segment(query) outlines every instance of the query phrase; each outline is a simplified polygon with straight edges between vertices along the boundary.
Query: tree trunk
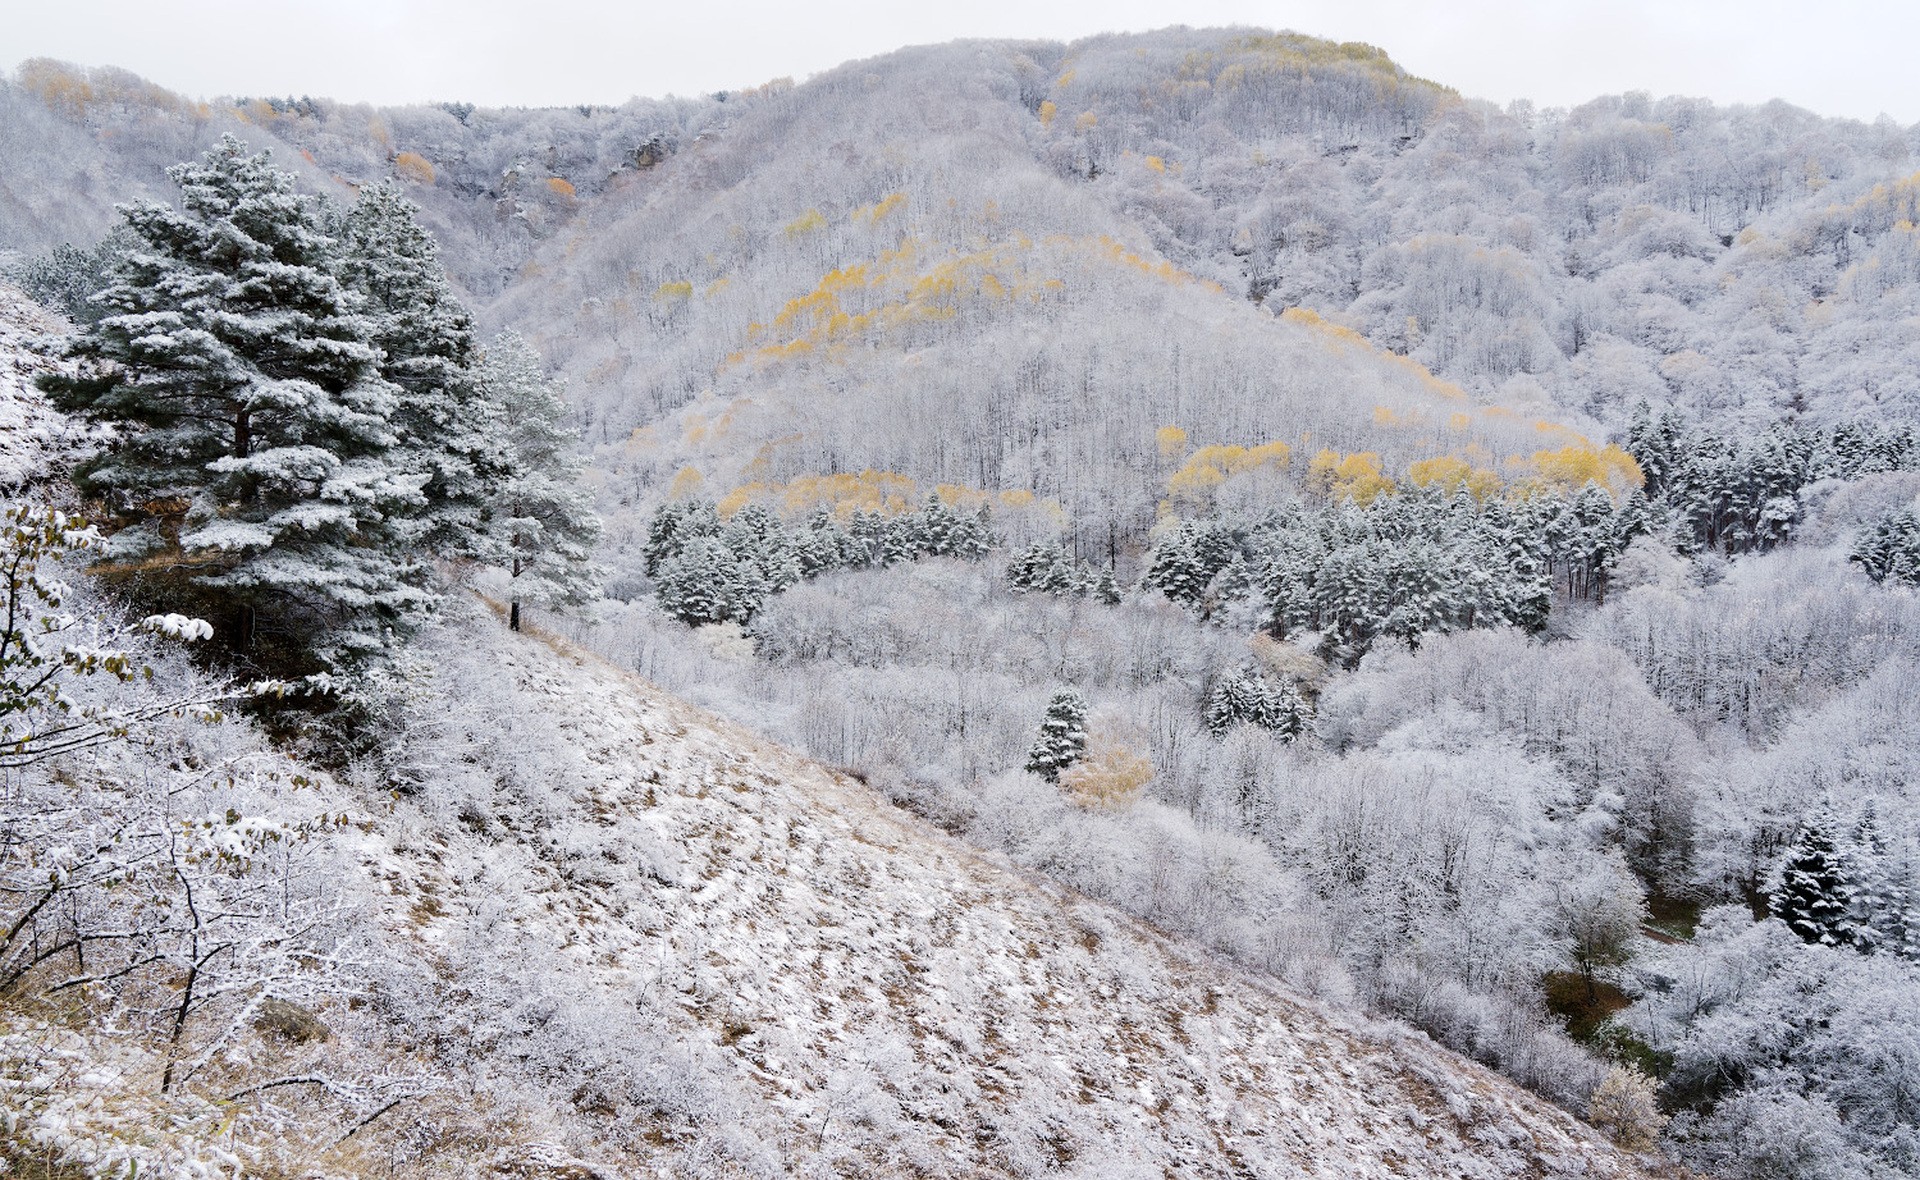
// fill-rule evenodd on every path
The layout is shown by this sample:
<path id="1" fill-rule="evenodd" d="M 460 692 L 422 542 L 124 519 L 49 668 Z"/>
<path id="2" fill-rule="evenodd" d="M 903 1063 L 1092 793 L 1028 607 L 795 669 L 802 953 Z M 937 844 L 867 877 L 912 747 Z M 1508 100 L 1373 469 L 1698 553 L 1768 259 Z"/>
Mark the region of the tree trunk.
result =
<path id="1" fill-rule="evenodd" d="M 242 652 L 250 650 L 256 627 L 256 610 L 251 604 L 238 606 L 236 613 L 232 647 L 234 651 Z"/>
<path id="2" fill-rule="evenodd" d="M 510 630 L 518 632 L 521 628 L 520 624 L 521 608 L 518 600 L 512 600 L 510 607 Z"/>

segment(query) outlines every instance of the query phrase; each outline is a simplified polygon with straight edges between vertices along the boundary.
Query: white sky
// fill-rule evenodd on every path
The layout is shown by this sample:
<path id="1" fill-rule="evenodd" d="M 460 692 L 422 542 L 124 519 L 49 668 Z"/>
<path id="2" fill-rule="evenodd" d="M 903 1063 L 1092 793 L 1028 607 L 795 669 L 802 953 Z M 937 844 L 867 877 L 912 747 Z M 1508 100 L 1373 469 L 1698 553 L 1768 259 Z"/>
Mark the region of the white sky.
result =
<path id="1" fill-rule="evenodd" d="M 1108 30 L 1139 31 L 1173 24 L 1262 26 L 1379 45 L 1404 67 L 1475 97 L 1563 106 L 1630 89 L 1706 97 L 1722 103 L 1783 99 L 1823 114 L 1920 123 L 1920 3 L 1913 0 L 1432 0 L 1056 0 L 979 0 L 963 5 L 913 0 L 217 0 L 0 0 L 0 67 L 36 56 L 123 66 L 189 96 L 309 94 L 383 103 L 460 99 L 485 104 L 557 105 L 742 88 L 785 74 L 799 80 L 847 60 L 959 37 L 1027 37 L 1066 40 Z"/>

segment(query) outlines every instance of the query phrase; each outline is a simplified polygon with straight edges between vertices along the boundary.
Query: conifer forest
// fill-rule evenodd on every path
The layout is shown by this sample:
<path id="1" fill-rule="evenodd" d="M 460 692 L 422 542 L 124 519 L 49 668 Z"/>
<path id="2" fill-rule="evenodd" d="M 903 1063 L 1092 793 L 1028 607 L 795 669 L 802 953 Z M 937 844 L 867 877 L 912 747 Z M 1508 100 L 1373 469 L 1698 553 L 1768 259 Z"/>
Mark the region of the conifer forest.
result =
<path id="1" fill-rule="evenodd" d="M 916 47 L 744 91 L 551 109 L 357 105 L 349 97 L 182 96 L 117 67 L 32 58 L 0 82 L 0 885 L 0 1177 L 1700 1177 L 1721 1180 L 1890 1180 L 1920 1171 L 1920 128 L 1627 91 L 1568 108 L 1492 104 L 1407 72 L 1379 48 L 1288 33 L 1180 28 L 1063 42 L 985 40 Z"/>

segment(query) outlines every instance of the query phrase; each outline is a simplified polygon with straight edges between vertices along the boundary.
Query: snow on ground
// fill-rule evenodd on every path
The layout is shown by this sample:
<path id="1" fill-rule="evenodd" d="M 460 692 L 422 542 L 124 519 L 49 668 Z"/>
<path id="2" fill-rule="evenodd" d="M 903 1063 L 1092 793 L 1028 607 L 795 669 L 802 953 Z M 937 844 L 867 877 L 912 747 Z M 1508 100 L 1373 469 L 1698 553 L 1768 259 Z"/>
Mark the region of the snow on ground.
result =
<path id="1" fill-rule="evenodd" d="M 17 487 L 46 477 L 51 467 L 64 464 L 70 449 L 82 435 L 81 429 L 50 408 L 32 382 L 35 375 L 53 366 L 52 356 L 56 338 L 68 330 L 66 323 L 34 302 L 14 285 L 0 280 L 0 487 Z"/>
<path id="2" fill-rule="evenodd" d="M 19 1013 L 0 1022 L 0 1079 L 54 1061 L 92 1089 L 57 1086 L 31 1129 L 39 1142 L 99 1162 L 133 1150 L 144 1174 L 223 1174 L 236 1158 L 306 1159 L 298 1175 L 597 1177 L 628 1176 L 1539 1177 L 1632 1177 L 1641 1167 L 1570 1117 L 1411 1032 L 1321 1009 L 930 827 L 857 782 L 729 725 L 597 660 L 506 628 L 480 606 L 458 605 L 422 640 L 379 766 L 285 799 L 289 818 L 319 804 L 355 818 L 340 839 L 342 905 L 365 912 L 356 976 L 314 1002 L 336 1034 L 320 1047 L 237 1041 L 223 1060 L 236 1098 L 157 1095 L 158 1055 L 105 1025 L 64 1032 Z M 65 428 L 30 388 L 45 355 L 35 340 L 60 325 L 0 286 L 0 484 L 43 473 Z M 371 1114 L 333 1109 L 327 1097 L 265 1079 L 319 1070 L 369 1099 Z M 264 746 L 230 721 L 221 742 Z"/>
<path id="3" fill-rule="evenodd" d="M 1063 1173 L 1090 1176 L 1629 1176 L 1640 1172 L 1585 1126 L 1412 1032 L 1340 1017 L 1174 943 L 1128 918 L 972 849 L 886 803 L 867 787 L 706 715 L 601 662 L 470 618 L 435 639 L 440 678 L 466 695 L 435 706 L 466 771 L 420 786 L 419 802 L 394 813 L 404 835 L 367 852 L 368 869 L 389 883 L 389 927 L 448 957 L 450 985 L 442 1015 L 479 1044 L 495 1043 L 505 1007 L 456 950 L 484 928 L 501 962 L 535 962 L 596 1012 L 642 1011 L 695 1046 L 704 1076 L 718 1075 L 777 1169 L 883 1176 Z M 679 1134 L 664 1117 L 656 1138 Z"/>

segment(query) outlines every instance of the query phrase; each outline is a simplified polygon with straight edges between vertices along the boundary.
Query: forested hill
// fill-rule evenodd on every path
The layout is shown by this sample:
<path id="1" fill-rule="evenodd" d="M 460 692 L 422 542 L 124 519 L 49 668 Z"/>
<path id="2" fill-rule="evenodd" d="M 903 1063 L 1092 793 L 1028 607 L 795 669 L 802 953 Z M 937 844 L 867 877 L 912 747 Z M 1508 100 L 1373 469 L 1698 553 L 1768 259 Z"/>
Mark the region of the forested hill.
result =
<path id="1" fill-rule="evenodd" d="M 1545 1102 L 1400 1026 L 1340 1015 L 965 844 L 900 811 L 863 784 L 724 723 L 553 639 L 507 632 L 480 602 L 464 597 L 417 638 L 364 758 L 337 778 L 210 706 L 233 693 L 150 636 L 108 631 L 148 673 L 120 681 L 69 673 L 74 716 L 112 715 L 128 741 L 101 742 L 47 774 L 18 742 L 7 746 L 0 889 L 21 920 L 0 925 L 0 1172 L 33 1176 L 619 1177 L 1183 1175 L 1643 1178 L 1647 1166 Z M 6 468 L 13 483 L 43 477 L 69 427 L 16 380 L 46 367 L 31 341 L 58 325 L 0 283 L 0 455 L 32 454 L 39 469 Z M 117 609 L 85 578 L 63 588 L 65 609 L 104 629 Z"/>
<path id="2" fill-rule="evenodd" d="M 118 71 L 30 63 L 2 90 L 0 245 L 30 254 L 104 233 L 114 201 L 166 190 L 158 170 L 235 128 L 327 191 L 399 176 L 485 316 L 527 332 L 562 369 L 616 499 L 650 506 L 678 473 L 716 499 L 737 488 L 868 469 L 991 492 L 1020 491 L 1065 504 L 1084 536 L 1144 532 L 1168 474 L 1154 432 L 1176 426 L 1197 446 L 1283 443 L 1300 454 L 1373 452 L 1390 475 L 1440 455 L 1491 467 L 1606 436 L 1640 400 L 1751 422 L 1911 414 L 1920 404 L 1919 130 L 1826 119 L 1777 103 L 1752 109 L 1628 93 L 1566 111 L 1492 107 L 1404 73 L 1378 50 L 1284 34 L 1177 29 L 1073 43 L 962 42 L 851 63 L 807 82 L 694 99 L 535 111 L 444 106 L 380 109 L 311 98 L 187 102 Z"/>
<path id="3" fill-rule="evenodd" d="M 95 244 L 117 200 L 177 196 L 161 169 L 236 131 L 299 175 L 288 180 L 224 143 L 212 158 L 341 199 L 301 203 L 317 274 L 362 265 L 342 205 L 354 191 L 427 226 L 481 326 L 517 331 L 529 389 L 557 367 L 591 454 L 608 594 L 585 615 L 539 617 L 618 665 L 866 783 L 921 821 L 1143 921 L 1269 986 L 1405 1022 L 1613 1133 L 1727 1180 L 1920 1176 L 1920 522 L 1920 129 L 1628 94 L 1561 111 L 1492 107 L 1403 72 L 1378 50 L 1284 34 L 1179 29 L 1072 44 L 976 42 L 913 49 L 726 96 L 544 111 L 357 107 L 309 97 L 188 102 L 119 72 L 29 62 L 0 92 L 0 243 L 26 287 L 87 323 L 103 279 L 143 265 L 124 237 Z M 769 888 L 789 854 L 710 798 L 761 799 L 739 762 L 710 758 L 671 839 L 629 804 L 505 769 L 478 786 L 423 791 L 423 826 L 536 851 L 609 905 L 648 889 Z M 682 997 L 727 994 L 699 1013 L 784 1125 L 884 1142 L 900 1110 L 984 1151 L 1020 1135 L 1032 1170 L 1110 1171 L 1088 1151 L 1066 1161 L 1041 1127 L 964 1125 L 898 1045 L 845 1038 L 815 1092 L 780 1089 L 809 1060 L 767 1022 L 774 981 L 703 972 L 738 947 L 717 937 L 673 948 L 701 994 L 664 973 L 634 981 L 674 1030 Z M 919 943 L 866 944 L 902 965 L 816 968 L 851 1013 L 923 988 L 913 1027 L 978 1060 L 1003 1051 L 1001 1013 L 1054 1011 L 1055 995 L 933 973 L 947 929 Z M 1109 1022 L 1098 1005 L 1073 1010 L 1116 1053 L 1207 1086 L 1125 1107 L 1186 1145 L 1230 1082 L 1173 1024 L 1146 1050 L 1141 1015 Z M 382 666 L 375 715 L 451 700 L 519 656 L 439 635 Z M 552 702 L 479 693 L 468 723 L 488 741 Z M 859 855 L 893 921 L 919 923 L 925 892 L 888 893 L 893 850 Z M 1047 1088 L 1046 1073 L 986 1071 L 962 1108 Z M 545 663 L 515 666 L 571 702 L 598 698 Z M 706 866 L 659 855 L 656 839 L 713 840 Z M 504 902 L 470 913 L 473 946 L 517 916 Z M 414 696 L 435 661 L 458 665 L 456 689 Z M 570 845 L 537 844 L 553 815 L 576 806 Z M 639 753 L 590 743 L 612 783 Z M 148 337 L 106 319 L 132 370 Z M 1041 962 L 1079 963 L 1074 948 L 1034 938 Z M 724 1125 L 734 1090 L 695 1091 Z M 837 799 L 853 788 L 814 767 L 806 781 Z M 532 760 L 579 765 L 547 734 Z M 461 736 L 440 764 L 465 783 Z M 564 1025 L 560 1003 L 515 1012 Z M 571 1029 L 612 1024 L 587 1003 Z M 368 763 L 380 783 L 414 770 Z"/>

